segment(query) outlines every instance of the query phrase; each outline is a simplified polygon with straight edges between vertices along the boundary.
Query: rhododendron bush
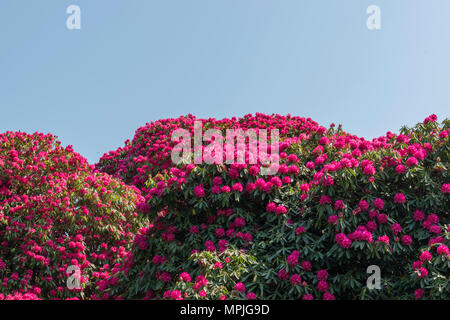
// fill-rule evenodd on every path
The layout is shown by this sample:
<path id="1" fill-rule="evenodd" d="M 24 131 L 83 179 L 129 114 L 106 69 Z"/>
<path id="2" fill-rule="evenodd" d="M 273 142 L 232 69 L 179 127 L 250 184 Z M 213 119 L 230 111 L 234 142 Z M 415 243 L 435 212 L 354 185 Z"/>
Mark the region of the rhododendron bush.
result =
<path id="1" fill-rule="evenodd" d="M 97 165 L 98 169 L 140 189 L 145 201 L 138 206 L 151 225 L 141 229 L 134 238 L 132 250 L 114 270 L 111 277 L 105 277 L 98 286 L 104 297 L 152 299 L 450 299 L 450 233 L 449 204 L 450 180 L 448 176 L 449 154 L 449 121 L 438 123 L 434 114 L 412 128 L 402 128 L 399 134 L 388 133 L 382 137 L 369 141 L 347 133 L 332 124 L 328 130 L 310 119 L 288 116 L 256 114 L 237 119 L 197 119 L 192 116 L 156 121 L 138 129 L 133 141 L 127 141 L 124 147 L 104 155 Z M 193 138 L 195 120 L 202 122 L 203 130 L 216 129 L 225 133 L 225 129 L 279 129 L 280 141 L 278 146 L 280 165 L 277 171 L 269 176 L 261 174 L 261 162 L 249 163 L 249 147 L 244 163 L 221 164 L 191 163 L 172 163 L 171 154 L 178 142 L 171 139 L 175 129 L 185 128 Z M 368 289 L 368 266 L 378 266 L 380 271 L 380 289 Z"/>
<path id="2" fill-rule="evenodd" d="M 83 157 L 73 151 L 72 147 L 62 148 L 53 135 L 28 134 L 17 132 L 8 132 L 0 136 L 0 299 L 48 299 L 89 298 L 104 297 L 98 295 L 97 283 L 108 277 L 118 261 L 128 253 L 135 233 L 142 226 L 136 207 L 142 200 L 139 190 L 107 175 L 94 170 Z M 70 266 L 79 272 L 75 275 L 80 282 L 70 290 L 67 281 L 72 272 L 67 270 Z"/>
<path id="3" fill-rule="evenodd" d="M 104 155 L 96 166 L 92 166 L 70 146 L 63 148 L 53 135 L 6 132 L 0 136 L 0 300 L 43 299 L 301 299 L 450 299 L 449 138 L 449 121 L 438 122 L 434 114 L 412 128 L 403 127 L 398 134 L 389 133 L 371 141 L 344 132 L 341 126 L 325 128 L 307 117 L 256 114 L 232 119 L 198 119 L 191 115 L 149 123 L 138 129 L 132 141 L 127 140 L 125 146 Z M 267 144 L 249 134 L 243 138 L 244 150 L 237 148 L 238 139 L 228 139 L 230 129 L 245 133 L 253 130 L 257 137 L 268 136 Z M 178 163 L 173 158 L 187 146 L 190 153 Z M 69 285 L 74 271 L 79 281 L 75 287 Z M 279 132 L 279 141 L 272 138 Z M 214 137 L 207 134 L 215 130 Z M 230 156 L 237 161 L 228 162 Z"/>

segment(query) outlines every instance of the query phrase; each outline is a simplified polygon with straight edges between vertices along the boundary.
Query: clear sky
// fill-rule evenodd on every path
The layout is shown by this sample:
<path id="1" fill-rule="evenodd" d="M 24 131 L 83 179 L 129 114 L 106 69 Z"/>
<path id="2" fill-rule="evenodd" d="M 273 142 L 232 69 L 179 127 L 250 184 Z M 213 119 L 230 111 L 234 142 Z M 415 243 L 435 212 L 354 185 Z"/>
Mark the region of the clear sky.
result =
<path id="1" fill-rule="evenodd" d="M 389 130 L 396 132 L 404 124 L 411 126 L 433 112 L 442 120 L 450 115 L 450 0 L 134 0 L 0 0 L 0 132 L 11 130 L 51 133 L 57 135 L 64 145 L 70 144 L 93 164 L 102 154 L 123 145 L 124 140 L 132 138 L 136 129 L 149 121 L 191 113 L 201 117 L 233 117 L 255 112 L 287 114 L 310 117 L 322 125 L 343 124 L 345 131 L 370 139 L 384 134 Z M 81 30 L 68 30 L 66 26 L 66 8 L 73 4 L 81 7 Z M 366 8 L 373 3 L 381 8 L 381 30 L 368 30 Z"/>

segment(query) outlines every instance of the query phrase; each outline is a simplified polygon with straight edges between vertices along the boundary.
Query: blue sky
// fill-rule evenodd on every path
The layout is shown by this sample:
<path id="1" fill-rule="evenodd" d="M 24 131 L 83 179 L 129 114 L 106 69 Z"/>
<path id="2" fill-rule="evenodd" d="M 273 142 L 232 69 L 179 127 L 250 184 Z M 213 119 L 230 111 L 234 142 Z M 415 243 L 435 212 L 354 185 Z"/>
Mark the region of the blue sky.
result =
<path id="1" fill-rule="evenodd" d="M 434 112 L 442 120 L 450 115 L 450 1 L 446 0 L 207 0 L 69 0 L 1 0 L 0 8 L 0 133 L 9 130 L 50 132 L 58 136 L 64 145 L 71 144 L 93 164 L 102 154 L 123 145 L 124 140 L 132 138 L 136 129 L 150 121 L 192 113 L 200 117 L 231 117 L 257 112 L 287 114 L 309 117 L 326 126 L 332 123 L 343 124 L 345 130 L 370 139 L 415 123 Z M 366 26 L 366 8 L 373 3 L 381 8 L 381 30 L 370 31 Z M 67 30 L 66 25 L 66 8 L 73 3 L 81 8 L 81 30 Z"/>

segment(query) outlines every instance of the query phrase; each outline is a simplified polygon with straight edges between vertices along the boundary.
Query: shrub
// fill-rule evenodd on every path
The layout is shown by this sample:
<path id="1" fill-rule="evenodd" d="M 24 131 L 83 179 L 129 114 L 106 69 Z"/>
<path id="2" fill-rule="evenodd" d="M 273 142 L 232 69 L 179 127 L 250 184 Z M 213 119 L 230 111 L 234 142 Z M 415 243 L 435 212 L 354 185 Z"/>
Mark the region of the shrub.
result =
<path id="1" fill-rule="evenodd" d="M 53 135 L 28 134 L 17 132 L 9 132 L 0 135 L 0 280 L 0 298 L 13 299 L 36 297 L 47 299 L 86 298 L 99 298 L 95 283 L 109 276 L 112 268 L 129 251 L 134 235 L 142 224 L 139 219 L 136 208 L 138 202 L 142 200 L 139 190 L 107 175 L 94 170 L 83 157 L 73 151 L 71 145 L 63 149 Z M 81 287 L 70 290 L 67 285 L 69 265 L 80 269 Z"/>

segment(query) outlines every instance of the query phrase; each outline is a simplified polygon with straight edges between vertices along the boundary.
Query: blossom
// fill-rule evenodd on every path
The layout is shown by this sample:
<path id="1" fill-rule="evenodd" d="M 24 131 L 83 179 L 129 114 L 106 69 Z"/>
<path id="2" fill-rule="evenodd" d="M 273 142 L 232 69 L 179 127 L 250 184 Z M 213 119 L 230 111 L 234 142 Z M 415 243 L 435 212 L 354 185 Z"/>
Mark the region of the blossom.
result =
<path id="1" fill-rule="evenodd" d="M 413 217 L 415 221 L 421 221 L 425 219 L 425 213 L 419 210 L 416 210 L 414 213 Z"/>
<path id="2" fill-rule="evenodd" d="M 405 173 L 406 169 L 403 165 L 399 164 L 401 165 L 397 165 L 395 170 L 397 170 L 395 171 L 399 174 L 401 174 Z"/>
<path id="3" fill-rule="evenodd" d="M 232 188 L 233 190 L 234 191 L 241 192 L 243 191 L 243 187 L 241 183 L 235 183 Z"/>
<path id="4" fill-rule="evenodd" d="M 409 167 L 410 167 L 414 166 L 418 164 L 418 162 L 417 158 L 413 157 L 411 157 L 407 159 L 406 165 Z"/>
<path id="5" fill-rule="evenodd" d="M 298 264 L 298 260 L 300 255 L 300 252 L 296 250 L 295 250 L 288 256 L 287 261 L 288 265 L 292 266 L 296 266 Z"/>
<path id="6" fill-rule="evenodd" d="M 450 193 L 450 184 L 443 184 L 441 188 L 441 192 L 444 194 Z"/>
<path id="7" fill-rule="evenodd" d="M 361 200 L 358 204 L 359 209 L 362 211 L 367 211 L 369 208 L 369 203 L 365 200 Z"/>
<path id="8" fill-rule="evenodd" d="M 323 300 L 334 300 L 336 299 L 334 295 L 329 292 L 325 292 L 323 295 Z"/>
<path id="9" fill-rule="evenodd" d="M 391 225 L 391 229 L 394 234 L 396 235 L 402 231 L 402 227 L 399 225 L 401 224 L 395 223 Z"/>
<path id="10" fill-rule="evenodd" d="M 179 277 L 181 281 L 188 282 L 192 281 L 191 280 L 191 276 L 188 274 L 190 273 L 184 272 L 182 273 L 181 273 Z"/>
<path id="11" fill-rule="evenodd" d="M 278 215 L 285 214 L 287 212 L 287 208 L 282 205 L 280 205 L 275 209 L 275 213 Z"/>
<path id="12" fill-rule="evenodd" d="M 300 275 L 296 274 L 294 274 L 293 276 L 292 274 L 290 281 L 291 285 L 293 285 L 293 286 L 301 284 L 302 281 Z"/>
<path id="13" fill-rule="evenodd" d="M 421 299 L 423 297 L 423 293 L 424 293 L 423 289 L 416 289 L 414 292 L 415 299 Z"/>
<path id="14" fill-rule="evenodd" d="M 382 199 L 378 198 L 376 198 L 373 202 L 374 209 L 375 208 L 379 210 L 382 210 L 384 207 L 384 201 Z"/>
<path id="15" fill-rule="evenodd" d="M 327 282 L 322 280 L 318 282 L 317 287 L 318 291 L 322 292 L 326 292 L 329 288 L 329 286 Z"/>
<path id="16" fill-rule="evenodd" d="M 306 232 L 305 228 L 301 226 L 297 228 L 296 231 L 296 235 L 299 235 Z"/>
<path id="17" fill-rule="evenodd" d="M 432 258 L 432 256 L 430 252 L 429 251 L 425 251 L 421 253 L 420 258 L 421 261 L 430 261 Z"/>
<path id="18" fill-rule="evenodd" d="M 401 239 L 401 243 L 406 246 L 408 246 L 412 244 L 412 240 L 411 236 L 407 235 L 403 235 Z"/>
<path id="19" fill-rule="evenodd" d="M 326 270 L 322 269 L 317 272 L 317 279 L 320 280 L 324 281 L 327 280 L 328 276 L 328 272 Z"/>

